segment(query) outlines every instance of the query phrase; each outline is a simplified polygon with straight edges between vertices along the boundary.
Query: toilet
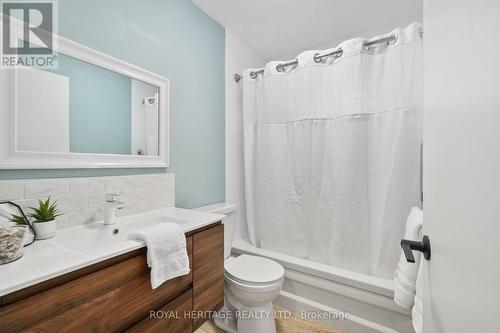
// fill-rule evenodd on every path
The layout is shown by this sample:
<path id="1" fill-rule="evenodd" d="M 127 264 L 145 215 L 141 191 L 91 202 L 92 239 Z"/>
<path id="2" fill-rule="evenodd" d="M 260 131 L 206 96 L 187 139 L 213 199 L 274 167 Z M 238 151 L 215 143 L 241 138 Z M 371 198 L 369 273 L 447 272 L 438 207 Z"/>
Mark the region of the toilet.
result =
<path id="1" fill-rule="evenodd" d="M 231 247 L 234 231 L 234 213 L 236 209 L 236 205 L 225 203 L 220 203 L 198 208 L 196 210 L 225 215 L 224 224 L 224 235 L 225 272 L 224 276 L 225 302 L 224 307 L 214 319 L 215 324 L 224 331 L 232 333 L 276 333 L 275 321 L 273 315 L 272 301 L 279 295 L 284 279 L 284 269 L 278 262 L 262 257 L 250 255 L 241 255 L 237 257 L 231 257 Z"/>

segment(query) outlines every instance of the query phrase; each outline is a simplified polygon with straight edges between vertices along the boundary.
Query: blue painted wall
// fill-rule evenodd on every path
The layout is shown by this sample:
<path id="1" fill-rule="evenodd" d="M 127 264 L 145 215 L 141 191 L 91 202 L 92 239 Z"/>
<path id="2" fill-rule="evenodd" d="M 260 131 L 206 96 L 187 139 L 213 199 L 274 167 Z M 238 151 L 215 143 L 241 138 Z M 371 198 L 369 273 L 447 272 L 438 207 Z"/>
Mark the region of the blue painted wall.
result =
<path id="1" fill-rule="evenodd" d="M 121 59 L 152 71 L 171 79 L 170 128 L 171 167 L 167 171 L 176 173 L 176 206 L 188 208 L 224 200 L 225 196 L 224 93 L 224 29 L 200 10 L 189 0 L 61 0 L 59 4 L 59 34 Z M 160 172 L 167 172 L 163 169 L 145 169 L 141 170 L 84 170 L 50 171 L 0 171 L 0 179 L 61 177 Z"/>
<path id="2" fill-rule="evenodd" d="M 58 59 L 58 68 L 50 71 L 51 72 L 65 76 L 69 78 L 69 117 L 70 139 L 70 151 L 77 153 L 101 153 L 130 155 L 131 151 L 131 79 L 118 73 L 110 71 L 100 67 L 59 54 Z"/>

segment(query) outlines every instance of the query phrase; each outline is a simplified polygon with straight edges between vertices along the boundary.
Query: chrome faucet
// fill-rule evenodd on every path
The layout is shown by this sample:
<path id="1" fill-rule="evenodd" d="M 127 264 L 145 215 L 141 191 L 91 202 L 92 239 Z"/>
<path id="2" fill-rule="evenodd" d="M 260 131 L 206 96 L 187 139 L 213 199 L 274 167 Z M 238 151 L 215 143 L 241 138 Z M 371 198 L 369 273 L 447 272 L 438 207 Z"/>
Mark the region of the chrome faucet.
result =
<path id="1" fill-rule="evenodd" d="M 124 208 L 124 207 L 126 203 L 122 201 L 118 200 L 118 198 L 122 195 L 118 193 L 109 193 L 107 194 L 106 195 L 105 203 L 104 220 L 104 225 L 111 225 L 115 224 L 116 210 Z"/>

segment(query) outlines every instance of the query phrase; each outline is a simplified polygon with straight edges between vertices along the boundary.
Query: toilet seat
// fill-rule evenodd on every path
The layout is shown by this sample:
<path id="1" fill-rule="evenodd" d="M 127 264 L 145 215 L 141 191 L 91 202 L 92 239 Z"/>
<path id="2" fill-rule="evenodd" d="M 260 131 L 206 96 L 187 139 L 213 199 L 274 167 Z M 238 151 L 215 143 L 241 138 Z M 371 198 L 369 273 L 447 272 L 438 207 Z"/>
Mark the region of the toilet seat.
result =
<path id="1" fill-rule="evenodd" d="M 281 284 L 284 276 L 284 268 L 278 263 L 269 259 L 261 257 L 248 255 L 240 255 L 242 256 L 227 259 L 225 263 L 225 276 L 230 280 L 240 285 L 259 287 L 267 287 L 274 286 L 278 284 Z"/>
<path id="2" fill-rule="evenodd" d="M 276 333 L 276 327 L 275 320 L 273 316 L 273 307 L 272 303 L 280 294 L 284 281 L 284 268 L 278 263 L 272 260 L 266 258 L 248 255 L 240 255 L 242 256 L 225 259 L 225 264 L 224 283 L 225 305 L 233 314 L 234 318 L 229 326 L 231 320 L 227 321 L 216 319 L 215 320 L 217 326 L 229 332 L 240 333 L 250 333 L 259 332 Z M 233 311 L 238 311 L 249 314 L 248 318 L 239 318 Z"/>

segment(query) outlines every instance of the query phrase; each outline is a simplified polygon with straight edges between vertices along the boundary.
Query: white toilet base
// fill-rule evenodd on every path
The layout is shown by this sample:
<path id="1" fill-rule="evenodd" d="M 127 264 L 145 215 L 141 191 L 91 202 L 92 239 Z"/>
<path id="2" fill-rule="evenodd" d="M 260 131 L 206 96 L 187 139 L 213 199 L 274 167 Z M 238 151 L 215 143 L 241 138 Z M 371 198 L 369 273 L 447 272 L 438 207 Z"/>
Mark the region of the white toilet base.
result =
<path id="1" fill-rule="evenodd" d="M 217 316 L 214 320 L 215 325 L 219 328 L 225 332 L 230 333 L 238 333 L 237 330 L 237 320 L 233 317 L 225 317 L 221 315 L 222 316 Z M 225 307 L 224 307 L 219 311 L 221 312 L 225 312 L 230 311 Z"/>
<path id="2" fill-rule="evenodd" d="M 273 309 L 272 302 L 266 302 L 256 305 L 248 305 L 240 303 L 241 301 L 233 295 L 230 289 L 225 286 L 225 305 L 222 311 L 231 311 L 233 315 L 219 316 L 223 319 L 216 318 L 215 322 L 218 327 L 230 333 L 276 333 L 276 329 L 275 320 L 273 314 Z"/>
<path id="3" fill-rule="evenodd" d="M 269 302 L 268 304 L 261 305 L 249 311 L 247 309 L 246 318 L 239 318 L 237 321 L 237 333 L 253 333 L 257 332 L 262 333 L 276 333 L 275 321 L 273 316 L 273 312 L 272 303 Z"/>
<path id="4" fill-rule="evenodd" d="M 235 318 L 232 316 L 224 319 L 224 316 L 217 317 L 213 320 L 216 326 L 226 332 L 231 333 L 253 333 L 257 332 L 262 333 L 276 333 L 275 321 L 272 314 L 272 304 L 269 304 L 264 307 L 260 307 L 253 312 L 246 312 L 249 318 Z M 220 311 L 228 311 L 225 307 Z"/>

